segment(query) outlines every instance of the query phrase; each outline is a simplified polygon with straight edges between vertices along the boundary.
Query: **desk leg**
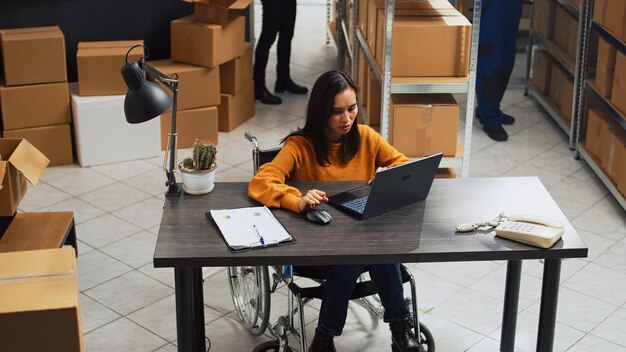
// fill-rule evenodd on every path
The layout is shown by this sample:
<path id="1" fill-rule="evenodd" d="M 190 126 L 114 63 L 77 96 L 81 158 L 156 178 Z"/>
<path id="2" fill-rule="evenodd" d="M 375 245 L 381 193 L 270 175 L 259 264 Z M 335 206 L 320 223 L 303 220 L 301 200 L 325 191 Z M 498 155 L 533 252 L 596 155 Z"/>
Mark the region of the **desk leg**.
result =
<path id="1" fill-rule="evenodd" d="M 183 267 L 181 268 L 174 268 L 175 272 L 176 317 L 177 325 L 177 335 L 178 351 L 185 352 L 191 351 L 196 352 L 202 352 L 206 351 L 205 338 L 203 298 L 202 275 L 202 268 L 193 268 Z"/>
<path id="2" fill-rule="evenodd" d="M 500 351 L 503 352 L 513 352 L 514 350 L 516 327 L 520 285 L 522 262 L 521 260 L 509 260 L 507 264 L 507 269 L 505 289 L 504 305 L 502 323 Z"/>
<path id="3" fill-rule="evenodd" d="M 544 265 L 540 310 L 537 346 L 537 352 L 551 352 L 553 349 L 557 309 L 559 285 L 560 279 L 561 263 L 561 259 L 546 259 Z"/>

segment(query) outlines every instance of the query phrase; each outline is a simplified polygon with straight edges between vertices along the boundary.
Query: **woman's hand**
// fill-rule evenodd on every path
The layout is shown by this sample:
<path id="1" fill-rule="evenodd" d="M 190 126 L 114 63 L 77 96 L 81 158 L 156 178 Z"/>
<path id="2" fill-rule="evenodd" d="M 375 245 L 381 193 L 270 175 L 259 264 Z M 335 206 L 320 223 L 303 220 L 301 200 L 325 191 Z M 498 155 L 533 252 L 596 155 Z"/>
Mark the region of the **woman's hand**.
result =
<path id="1" fill-rule="evenodd" d="M 388 169 L 387 167 L 378 167 L 376 171 L 375 172 L 374 176 L 368 181 L 368 183 L 370 186 L 373 182 L 375 177 L 375 174 L 381 171 Z"/>
<path id="2" fill-rule="evenodd" d="M 319 205 L 328 202 L 328 199 L 325 192 L 316 189 L 312 189 L 307 192 L 301 199 L 299 204 L 299 208 L 300 212 L 303 212 L 315 208 Z"/>

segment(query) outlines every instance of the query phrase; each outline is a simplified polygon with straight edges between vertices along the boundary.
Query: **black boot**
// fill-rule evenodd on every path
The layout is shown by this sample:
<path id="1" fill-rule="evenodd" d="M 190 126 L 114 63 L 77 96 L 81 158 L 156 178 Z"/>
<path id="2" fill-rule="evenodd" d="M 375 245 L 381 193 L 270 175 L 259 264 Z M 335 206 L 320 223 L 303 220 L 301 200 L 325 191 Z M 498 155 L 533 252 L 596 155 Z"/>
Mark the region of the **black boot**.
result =
<path id="1" fill-rule="evenodd" d="M 278 97 L 274 95 L 272 95 L 268 89 L 264 85 L 259 87 L 255 87 L 255 99 L 260 101 L 264 104 L 273 105 L 277 105 L 282 103 L 282 100 Z"/>
<path id="2" fill-rule="evenodd" d="M 293 80 L 289 79 L 285 80 L 277 80 L 275 86 L 275 92 L 280 93 L 281 93 L 285 91 L 289 92 L 293 94 L 306 94 L 308 93 L 308 89 L 306 87 L 296 84 Z"/>
<path id="3" fill-rule="evenodd" d="M 422 350 L 419 341 L 415 336 L 413 330 L 413 322 L 411 317 L 406 317 L 399 321 L 391 322 L 390 327 L 392 335 L 392 352 L 421 352 Z"/>
<path id="4" fill-rule="evenodd" d="M 316 329 L 314 337 L 309 348 L 308 347 L 308 352 L 336 352 L 333 340 L 333 336 L 325 334 Z"/>

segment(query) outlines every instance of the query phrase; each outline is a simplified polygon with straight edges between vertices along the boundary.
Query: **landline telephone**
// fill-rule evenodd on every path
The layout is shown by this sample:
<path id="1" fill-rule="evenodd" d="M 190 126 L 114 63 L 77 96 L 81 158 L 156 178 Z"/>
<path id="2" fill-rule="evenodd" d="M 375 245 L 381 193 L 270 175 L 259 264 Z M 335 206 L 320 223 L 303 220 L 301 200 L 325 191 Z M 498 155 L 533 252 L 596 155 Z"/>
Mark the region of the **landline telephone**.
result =
<path id="1" fill-rule="evenodd" d="M 527 244 L 543 248 L 549 248 L 555 244 L 562 236 L 564 232 L 564 226 L 560 221 L 545 217 L 527 214 L 513 214 L 508 216 L 501 213 L 496 219 L 489 221 L 478 222 L 470 224 L 461 224 L 456 227 L 457 232 L 470 232 L 482 227 L 496 227 L 495 230 L 497 236 Z"/>
<path id="2" fill-rule="evenodd" d="M 555 244 L 562 236 L 564 232 L 564 227 L 562 223 L 556 220 L 550 218 L 526 214 L 516 214 L 508 216 L 508 220 L 499 224 L 496 228 L 496 235 L 505 238 L 531 245 L 543 248 L 549 248 Z"/>

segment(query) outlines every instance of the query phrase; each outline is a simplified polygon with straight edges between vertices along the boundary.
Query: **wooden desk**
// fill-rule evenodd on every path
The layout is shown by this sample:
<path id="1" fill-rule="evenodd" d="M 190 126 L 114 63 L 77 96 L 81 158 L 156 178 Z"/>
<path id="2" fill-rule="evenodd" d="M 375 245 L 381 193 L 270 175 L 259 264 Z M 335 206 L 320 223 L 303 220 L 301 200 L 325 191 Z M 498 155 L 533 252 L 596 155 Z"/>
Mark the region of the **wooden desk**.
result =
<path id="1" fill-rule="evenodd" d="M 427 200 L 363 221 L 357 220 L 326 205 L 334 220 L 324 227 L 308 221 L 301 215 L 284 210 L 274 210 L 275 214 L 297 240 L 296 244 L 232 254 L 204 214 L 209 210 L 258 205 L 247 197 L 247 183 L 217 183 L 213 192 L 205 196 L 183 196 L 166 200 L 154 256 L 154 267 L 175 267 L 178 351 L 205 351 L 205 342 L 201 267 L 206 266 L 347 264 L 356 263 L 428 262 L 508 260 L 501 344 L 501 351 L 513 351 L 522 259 L 545 259 L 537 351 L 552 351 L 555 327 L 561 258 L 587 257 L 587 248 L 537 177 L 457 179 L 435 180 Z M 564 237 L 549 250 L 532 247 L 495 237 L 493 232 L 463 234 L 455 233 L 454 225 L 495 218 L 500 212 L 538 214 L 560 220 L 566 224 Z M 291 184 L 303 190 L 317 188 L 332 194 L 363 183 L 359 182 L 297 182 Z"/>

